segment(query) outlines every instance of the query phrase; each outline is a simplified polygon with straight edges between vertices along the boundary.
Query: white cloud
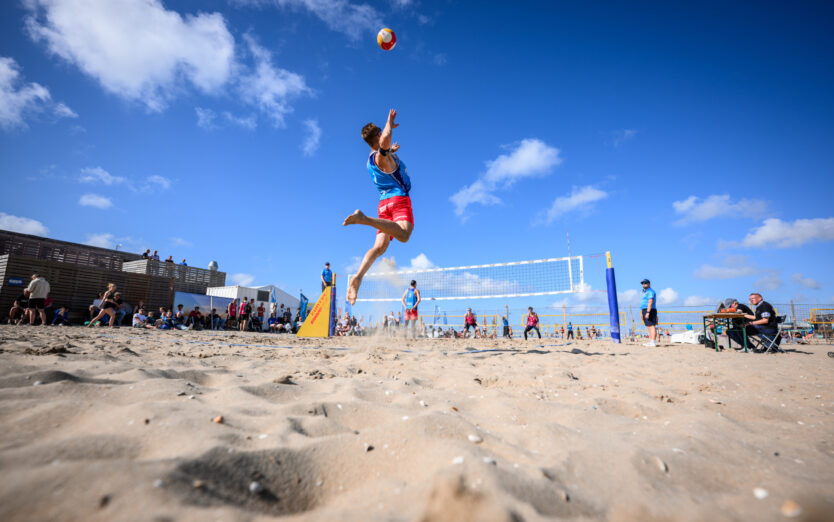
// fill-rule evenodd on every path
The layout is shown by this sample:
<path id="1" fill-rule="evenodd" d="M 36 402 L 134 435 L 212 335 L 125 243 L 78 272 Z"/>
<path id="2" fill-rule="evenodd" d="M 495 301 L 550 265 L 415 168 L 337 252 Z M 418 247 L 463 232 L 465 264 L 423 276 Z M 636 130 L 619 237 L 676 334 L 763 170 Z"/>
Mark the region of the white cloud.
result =
<path id="1" fill-rule="evenodd" d="M 47 88 L 37 83 L 21 83 L 20 78 L 20 72 L 17 63 L 11 58 L 0 57 L 0 126 L 7 131 L 16 127 L 26 127 L 23 118 L 26 113 L 38 111 L 52 99 Z"/>
<path id="2" fill-rule="evenodd" d="M 551 207 L 547 211 L 545 221 L 547 223 L 551 223 L 559 217 L 570 212 L 576 211 L 585 212 L 592 208 L 594 203 L 607 197 L 607 193 L 591 186 L 577 187 L 573 186 L 570 195 L 557 197 Z"/>
<path id="3" fill-rule="evenodd" d="M 792 222 L 786 222 L 776 218 L 766 219 L 760 227 L 754 229 L 742 240 L 741 245 L 748 247 L 757 247 L 774 246 L 780 248 L 797 247 L 813 241 L 829 241 L 834 240 L 834 217 L 829 218 L 799 219 Z"/>
<path id="4" fill-rule="evenodd" d="M 210 130 L 215 128 L 214 121 L 216 117 L 216 113 L 211 109 L 207 108 L 195 107 L 195 111 L 197 118 L 197 126 L 206 130 Z"/>
<path id="5" fill-rule="evenodd" d="M 618 302 L 625 304 L 638 304 L 641 298 L 641 292 L 635 289 L 629 289 L 618 293 Z"/>
<path id="6" fill-rule="evenodd" d="M 320 126 L 318 124 L 317 120 L 309 119 L 304 121 L 304 125 L 307 133 L 301 147 L 304 156 L 310 157 L 318 150 L 322 133 Z"/>
<path id="7" fill-rule="evenodd" d="M 152 175 L 147 178 L 148 190 L 152 190 L 154 188 L 158 188 L 162 190 L 167 190 L 171 185 L 171 181 L 163 176 L 156 175 Z"/>
<path id="8" fill-rule="evenodd" d="M 215 92 L 227 82 L 233 72 L 234 60 L 234 39 L 228 30 L 223 16 L 218 13 L 202 13 L 183 17 L 175 11 L 167 10 L 159 0 L 27 0 L 24 4 L 30 12 L 26 19 L 27 28 L 33 40 L 45 43 L 50 52 L 75 65 L 86 74 L 96 79 L 106 90 L 124 98 L 142 102 L 151 110 L 160 111 L 183 84 L 189 83 L 206 93 Z"/>
<path id="9" fill-rule="evenodd" d="M 108 198 L 100 195 L 94 194 L 83 194 L 79 200 L 79 204 L 82 206 L 88 206 L 97 208 L 102 209 L 106 209 L 112 207 L 112 201 Z"/>
<path id="10" fill-rule="evenodd" d="M 554 167 L 558 166 L 562 161 L 559 149 L 550 146 L 538 139 L 525 139 L 520 142 L 516 148 L 509 153 L 500 155 L 494 160 L 486 162 L 486 172 L 479 177 L 474 183 L 461 189 L 449 198 L 455 206 L 456 215 L 463 216 L 468 206 L 474 203 L 480 203 L 485 205 L 498 204 L 501 200 L 492 193 L 499 188 L 508 188 L 518 180 L 546 175 Z"/>
<path id="11" fill-rule="evenodd" d="M 236 116 L 231 113 L 227 111 L 224 111 L 223 115 L 228 122 L 236 126 L 249 130 L 253 130 L 257 128 L 257 121 L 255 115 L 251 115 L 246 117 L 242 117 Z"/>
<path id="12" fill-rule="evenodd" d="M 614 133 L 613 144 L 615 148 L 619 147 L 636 136 L 638 132 L 636 129 L 623 129 Z"/>
<path id="13" fill-rule="evenodd" d="M 779 271 L 771 269 L 764 271 L 764 275 L 752 284 L 756 289 L 763 290 L 775 290 L 781 288 L 783 284 L 783 282 Z"/>
<path id="14" fill-rule="evenodd" d="M 70 107 L 63 103 L 57 103 L 54 108 L 53 111 L 55 115 L 61 118 L 77 118 L 78 114 L 73 111 Z"/>
<path id="15" fill-rule="evenodd" d="M 268 50 L 258 44 L 252 36 L 247 34 L 244 38 L 254 58 L 255 64 L 254 70 L 240 78 L 240 89 L 243 100 L 257 107 L 271 118 L 275 127 L 284 127 L 284 116 L 292 111 L 288 100 L 303 95 L 311 95 L 312 93 L 301 75 L 273 66 L 271 56 Z"/>
<path id="16" fill-rule="evenodd" d="M 725 216 L 751 218 L 761 217 L 767 213 L 768 207 L 766 201 L 742 199 L 734 203 L 728 194 L 712 195 L 703 200 L 693 195 L 684 200 L 674 201 L 672 205 L 676 213 L 682 216 L 675 224 L 680 225 L 706 221 L 718 217 Z"/>
<path id="17" fill-rule="evenodd" d="M 245 287 L 250 286 L 254 282 L 255 278 L 253 275 L 245 273 L 235 273 L 230 276 L 231 281 L 236 285 Z"/>
<path id="18" fill-rule="evenodd" d="M 115 238 L 113 234 L 107 233 L 100 233 L 98 234 L 88 234 L 86 239 L 85 244 L 92 246 L 95 246 L 103 248 L 109 248 L 111 249 L 115 247 Z"/>
<path id="19" fill-rule="evenodd" d="M 0 229 L 26 234 L 44 236 L 48 236 L 48 228 L 39 221 L 28 218 L 16 216 L 0 212 Z"/>
<path id="20" fill-rule="evenodd" d="M 683 304 L 685 306 L 707 306 L 713 304 L 718 301 L 710 297 L 705 297 L 696 295 L 692 295 L 684 299 Z"/>
<path id="21" fill-rule="evenodd" d="M 446 54 L 444 53 L 439 53 L 435 54 L 432 60 L 435 65 L 440 66 L 446 65 L 448 62 L 448 58 Z"/>
<path id="22" fill-rule="evenodd" d="M 727 256 L 723 262 L 723 266 L 716 266 L 704 264 L 693 272 L 693 276 L 698 279 L 715 280 L 721 280 L 760 274 L 762 270 L 750 262 L 746 256 Z"/>
<path id="23" fill-rule="evenodd" d="M 194 244 L 189 241 L 179 237 L 171 237 L 171 243 L 176 246 L 186 247 L 190 247 Z"/>
<path id="24" fill-rule="evenodd" d="M 428 259 L 428 258 L 424 253 L 420 253 L 419 255 L 411 259 L 410 264 L 402 269 L 405 270 L 424 270 L 434 268 L 436 268 L 436 265 Z"/>
<path id="25" fill-rule="evenodd" d="M 658 304 L 662 304 L 666 305 L 675 303 L 678 299 L 679 295 L 674 289 L 670 288 L 665 288 L 658 293 Z"/>
<path id="26" fill-rule="evenodd" d="M 375 34 L 383 25 L 380 15 L 374 8 L 366 4 L 354 4 L 346 0 L 237 0 L 236 4 L 247 5 L 272 5 L 295 9 L 305 9 L 324 22 L 330 29 L 344 34 L 353 40 L 358 40 L 364 35 Z"/>
<path id="27" fill-rule="evenodd" d="M 79 181 L 86 183 L 90 183 L 110 185 L 119 184 L 126 181 L 125 177 L 114 176 L 99 166 L 95 167 L 90 167 L 82 169 Z"/>
<path id="28" fill-rule="evenodd" d="M 794 284 L 810 289 L 819 289 L 820 285 L 818 281 L 812 278 L 808 278 L 804 277 L 801 273 L 795 273 L 791 275 L 791 280 Z"/>

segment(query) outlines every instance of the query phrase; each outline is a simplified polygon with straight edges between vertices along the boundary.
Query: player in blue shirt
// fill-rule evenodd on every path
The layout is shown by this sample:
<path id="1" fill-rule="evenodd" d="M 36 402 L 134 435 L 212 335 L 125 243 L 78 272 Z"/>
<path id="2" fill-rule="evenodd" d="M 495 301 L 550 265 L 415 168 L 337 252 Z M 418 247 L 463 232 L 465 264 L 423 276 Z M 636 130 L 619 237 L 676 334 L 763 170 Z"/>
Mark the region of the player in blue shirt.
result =
<path id="1" fill-rule="evenodd" d="M 647 328 L 649 333 L 649 342 L 643 345 L 651 347 L 656 346 L 657 335 L 656 326 L 658 322 L 657 313 L 657 299 L 656 292 L 650 286 L 650 282 L 647 278 L 641 281 L 641 283 L 643 289 L 641 299 L 641 314 L 644 324 Z"/>
<path id="2" fill-rule="evenodd" d="M 399 143 L 391 144 L 392 131 L 399 125 L 394 121 L 397 115 L 397 111 L 391 108 L 385 127 L 381 130 L 371 122 L 362 128 L 362 137 L 371 149 L 367 162 L 367 167 L 372 180 L 379 193 L 378 218 L 369 217 L 358 209 L 344 220 L 343 225 L 362 224 L 378 229 L 374 246 L 366 253 L 356 274 L 351 278 L 346 297 L 350 304 L 354 304 L 364 275 L 378 258 L 386 251 L 391 239 L 396 239 L 404 243 L 408 241 L 413 229 L 414 221 L 410 198 L 411 182 L 405 165 L 396 154 L 399 149 Z"/>
<path id="3" fill-rule="evenodd" d="M 405 327 L 405 335 L 407 338 L 410 330 L 411 336 L 415 337 L 414 329 L 419 316 L 418 313 L 418 306 L 421 301 L 421 297 L 420 292 L 417 288 L 417 282 L 412 280 L 409 287 L 407 288 L 402 297 L 402 301 L 405 311 L 404 315 Z"/>
<path id="4" fill-rule="evenodd" d="M 333 280 L 333 276 L 332 272 L 330 268 L 330 263 L 326 262 L 323 270 L 321 274 L 321 281 L 322 283 L 321 288 L 323 292 L 326 287 L 332 285 Z"/>

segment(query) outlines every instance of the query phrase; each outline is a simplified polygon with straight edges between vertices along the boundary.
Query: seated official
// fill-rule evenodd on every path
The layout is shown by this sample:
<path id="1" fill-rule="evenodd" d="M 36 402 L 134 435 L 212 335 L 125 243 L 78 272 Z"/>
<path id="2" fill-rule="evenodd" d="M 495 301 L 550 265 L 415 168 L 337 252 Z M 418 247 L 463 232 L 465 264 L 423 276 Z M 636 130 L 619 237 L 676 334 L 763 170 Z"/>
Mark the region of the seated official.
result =
<path id="1" fill-rule="evenodd" d="M 745 327 L 747 337 L 758 336 L 771 340 L 777 337 L 778 326 L 776 313 L 771 304 L 763 300 L 761 294 L 757 293 L 751 293 L 749 297 L 749 302 L 756 308 L 754 313 L 745 313 L 744 317 L 750 321 Z M 743 332 L 738 329 L 732 329 L 727 332 L 730 339 L 743 346 Z M 780 344 L 781 339 L 777 338 L 776 345 Z M 745 306 L 746 310 L 751 310 Z"/>

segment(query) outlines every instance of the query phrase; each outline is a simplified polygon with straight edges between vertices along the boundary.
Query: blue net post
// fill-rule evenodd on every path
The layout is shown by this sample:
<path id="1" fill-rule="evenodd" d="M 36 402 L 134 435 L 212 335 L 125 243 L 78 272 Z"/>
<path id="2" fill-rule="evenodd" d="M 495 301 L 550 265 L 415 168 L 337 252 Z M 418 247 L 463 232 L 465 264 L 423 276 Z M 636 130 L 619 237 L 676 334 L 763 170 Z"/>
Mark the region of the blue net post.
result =
<path id="1" fill-rule="evenodd" d="M 326 287 L 325 290 L 329 290 L 331 292 L 330 311 L 330 319 L 329 336 L 335 336 L 336 322 L 336 277 L 334 273 L 332 285 L 330 287 Z"/>
<path id="2" fill-rule="evenodd" d="M 612 342 L 621 343 L 620 332 L 620 324 L 615 275 L 612 265 L 610 252 L 606 252 L 607 265 L 606 272 L 606 278 L 609 312 L 609 316 Z"/>

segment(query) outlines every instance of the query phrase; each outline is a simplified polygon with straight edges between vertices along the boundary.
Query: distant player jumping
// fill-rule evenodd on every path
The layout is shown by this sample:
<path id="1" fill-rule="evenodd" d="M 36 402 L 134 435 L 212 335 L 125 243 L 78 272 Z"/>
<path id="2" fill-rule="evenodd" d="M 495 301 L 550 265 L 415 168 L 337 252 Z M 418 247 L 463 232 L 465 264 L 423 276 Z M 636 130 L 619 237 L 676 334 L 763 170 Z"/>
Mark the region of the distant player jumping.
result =
<path id="1" fill-rule="evenodd" d="M 399 148 L 399 143 L 391 144 L 392 130 L 399 126 L 394 121 L 397 115 L 396 109 L 390 109 L 386 126 L 382 130 L 371 122 L 362 128 L 362 137 L 370 147 L 371 151 L 367 161 L 367 168 L 380 195 L 378 209 L 378 218 L 368 217 L 358 209 L 344 220 L 343 226 L 355 224 L 367 225 L 377 229 L 377 235 L 373 247 L 366 253 L 356 274 L 351 278 L 346 298 L 349 303 L 355 304 L 363 277 L 377 259 L 386 251 L 391 239 L 395 238 L 404 243 L 409 240 L 414 224 L 411 202 L 409 195 L 411 184 L 405 164 L 395 154 Z"/>

